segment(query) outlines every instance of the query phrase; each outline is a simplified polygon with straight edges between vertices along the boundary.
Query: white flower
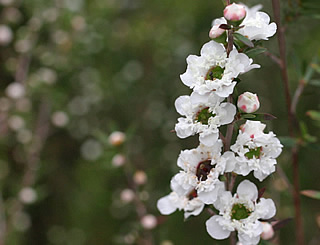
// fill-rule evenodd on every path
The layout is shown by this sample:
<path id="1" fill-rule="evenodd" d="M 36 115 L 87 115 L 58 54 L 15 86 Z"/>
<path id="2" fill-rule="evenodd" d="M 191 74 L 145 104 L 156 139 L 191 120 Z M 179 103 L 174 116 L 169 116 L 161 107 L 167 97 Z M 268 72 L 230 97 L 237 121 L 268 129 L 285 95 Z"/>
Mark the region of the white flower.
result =
<path id="1" fill-rule="evenodd" d="M 260 219 L 270 219 L 275 215 L 276 211 L 274 202 L 270 199 L 261 198 L 258 201 L 258 191 L 256 186 L 251 181 L 245 180 L 238 185 L 237 192 L 232 198 L 231 192 L 223 192 L 218 200 L 214 205 L 219 211 L 219 215 L 212 216 L 206 223 L 207 232 L 214 238 L 219 240 L 229 238 L 231 231 L 237 231 L 239 242 L 245 245 L 255 245 L 259 243 L 260 235 L 263 231 L 263 226 L 259 220 Z"/>
<path id="2" fill-rule="evenodd" d="M 230 53 L 228 58 L 224 46 L 214 41 L 204 44 L 201 50 L 201 56 L 191 55 L 187 56 L 187 64 L 188 64 L 186 72 L 180 76 L 183 83 L 191 88 L 196 92 L 202 95 L 207 93 L 212 92 L 221 97 L 225 98 L 232 93 L 236 83 L 233 79 L 239 76 L 238 75 L 249 71 L 254 68 L 259 68 L 260 66 L 256 64 L 251 65 L 253 61 L 249 57 L 242 53 L 238 53 L 237 49 L 233 49 Z"/>
<path id="3" fill-rule="evenodd" d="M 215 202 L 220 191 L 222 188 L 224 191 L 224 184 L 219 180 L 219 176 L 223 175 L 226 172 L 231 172 L 234 167 L 234 154 L 231 152 L 226 152 L 221 156 L 222 143 L 219 139 L 211 148 L 201 144 L 195 149 L 185 150 L 180 153 L 177 163 L 177 165 L 184 170 L 174 176 L 175 182 L 185 190 L 184 193 L 191 189 L 195 189 L 200 200 L 201 200 L 206 204 L 211 204 Z"/>
<path id="4" fill-rule="evenodd" d="M 274 22 L 270 23 L 270 17 L 264 12 L 259 11 L 262 7 L 262 5 L 257 5 L 249 9 L 246 5 L 242 4 L 245 7 L 247 14 L 241 25 L 245 26 L 244 27 L 235 32 L 237 32 L 247 37 L 251 40 L 268 40 L 268 38 L 273 36 L 276 32 L 277 28 L 276 24 Z M 212 24 L 212 25 L 225 24 L 228 22 L 222 17 L 222 18 L 215 19 Z"/>
<path id="5" fill-rule="evenodd" d="M 249 92 L 245 92 L 238 97 L 237 107 L 242 111 L 246 113 L 252 113 L 258 110 L 260 106 L 260 103 L 257 95 Z"/>
<path id="6" fill-rule="evenodd" d="M 185 191 L 180 185 L 176 183 L 174 177 L 171 181 L 171 187 L 172 191 L 170 194 L 159 199 L 157 203 L 157 207 L 161 214 L 168 215 L 174 212 L 178 209 L 184 211 L 184 217 L 187 218 L 192 215 L 196 216 L 200 214 L 203 209 L 205 204 L 197 197 L 197 193 L 194 189 L 190 188 L 189 190 Z"/>
<path id="7" fill-rule="evenodd" d="M 279 140 L 272 131 L 267 134 L 263 133 L 263 131 L 266 125 L 258 121 L 247 121 L 241 128 L 235 144 L 231 146 L 231 150 L 236 154 L 236 160 L 234 172 L 241 175 L 246 176 L 252 171 L 254 171 L 254 176 L 261 181 L 262 181 L 269 175 L 275 171 L 276 159 L 280 154 L 282 150 L 282 146 Z"/>
<path id="8" fill-rule="evenodd" d="M 201 95 L 194 92 L 189 96 L 179 96 L 175 102 L 175 106 L 178 113 L 185 117 L 178 118 L 178 122 L 175 127 L 175 130 L 179 138 L 185 138 L 195 134 L 199 133 L 200 142 L 208 146 L 211 146 L 217 141 L 219 132 L 218 127 L 232 122 L 234 118 L 236 112 L 236 108 L 233 104 L 229 103 L 220 103 L 221 99 L 213 94 L 206 95 Z"/>

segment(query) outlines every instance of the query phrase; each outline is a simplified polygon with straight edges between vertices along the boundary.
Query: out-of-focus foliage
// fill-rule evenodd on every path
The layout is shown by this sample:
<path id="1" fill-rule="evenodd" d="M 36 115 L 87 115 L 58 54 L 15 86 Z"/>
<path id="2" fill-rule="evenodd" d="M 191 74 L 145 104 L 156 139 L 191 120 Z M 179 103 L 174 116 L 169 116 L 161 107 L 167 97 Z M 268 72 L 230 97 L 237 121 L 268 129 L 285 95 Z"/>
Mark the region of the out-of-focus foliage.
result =
<path id="1" fill-rule="evenodd" d="M 195 147 L 198 143 L 195 137 L 181 141 L 172 132 L 177 116 L 173 105 L 175 98 L 190 91 L 179 81 L 179 75 L 185 71 L 186 65 L 185 58 L 190 54 L 199 54 L 200 47 L 209 40 L 208 33 L 213 19 L 222 15 L 223 1 L 165 0 L 27 0 L 0 0 L 0 80 L 0 185 L 1 189 L 0 216 L 0 238 L 5 233 L 8 244 L 134 244 L 143 236 L 151 236 L 155 244 L 224 244 L 212 240 L 206 232 L 204 223 L 209 214 L 183 221 L 183 214 L 178 212 L 168 217 L 160 217 L 155 201 L 169 192 L 168 184 L 171 177 L 178 169 L 175 164 L 180 150 Z M 302 1 L 302 8 L 292 0 L 282 2 L 286 13 L 289 72 L 292 91 L 303 76 L 306 67 L 315 56 L 319 56 L 319 43 L 320 33 L 317 20 L 306 15 L 311 8 L 313 17 L 320 13 L 306 1 Z M 254 58 L 263 68 L 243 76 L 238 88 L 239 94 L 245 91 L 256 91 L 261 99 L 261 112 L 267 111 L 278 118 L 267 125 L 278 135 L 287 136 L 287 117 L 279 68 L 267 57 L 261 54 Z M 319 138 L 320 128 L 305 114 L 315 115 L 319 108 L 320 89 L 316 84 L 320 76 L 316 73 L 307 85 L 298 105 L 298 115 L 305 123 L 309 135 Z M 320 189 L 319 178 L 319 142 L 312 142 L 302 149 L 300 157 L 301 173 L 301 184 L 303 189 Z M 146 183 L 138 184 L 136 191 L 148 214 L 158 217 L 158 225 L 150 231 L 145 231 L 140 224 L 134 204 L 123 196 L 123 190 L 129 188 L 131 183 L 126 176 L 138 172 L 138 179 L 146 173 Z M 265 196 L 274 198 L 278 209 L 277 218 L 283 219 L 294 215 L 289 187 L 277 173 L 269 178 Z M 303 213 L 306 237 L 311 244 L 318 244 L 320 240 L 320 216 L 319 201 L 303 197 Z M 116 130 L 126 132 L 126 141 L 118 146 L 111 146 L 108 136 Z M 280 244 L 289 244 L 292 240 L 292 222 L 280 230 Z M 290 154 L 284 151 L 278 163 L 291 180 Z M 272 15 L 270 1 L 241 1 L 250 6 L 261 3 L 265 6 L 264 10 Z M 277 42 L 275 36 L 265 46 L 270 52 L 277 54 Z M 116 154 L 124 156 L 127 169 L 114 163 Z"/>

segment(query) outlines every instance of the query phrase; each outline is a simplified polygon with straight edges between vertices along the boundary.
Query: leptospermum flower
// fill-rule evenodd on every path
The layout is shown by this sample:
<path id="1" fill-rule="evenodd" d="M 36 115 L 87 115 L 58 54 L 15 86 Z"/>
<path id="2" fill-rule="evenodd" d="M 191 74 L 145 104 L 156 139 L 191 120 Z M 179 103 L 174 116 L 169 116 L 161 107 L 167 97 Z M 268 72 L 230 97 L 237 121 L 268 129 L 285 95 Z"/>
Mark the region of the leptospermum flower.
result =
<path id="1" fill-rule="evenodd" d="M 260 105 L 260 103 L 257 95 L 249 92 L 245 92 L 238 97 L 237 107 L 242 111 L 246 113 L 251 113 L 255 112 L 259 109 Z"/>
<path id="2" fill-rule="evenodd" d="M 276 24 L 274 22 L 270 23 L 270 17 L 265 12 L 259 11 L 262 7 L 262 5 L 257 5 L 249 9 L 246 5 L 242 4 L 241 4 L 246 10 L 246 14 L 247 12 L 245 19 L 242 21 L 241 26 L 244 26 L 235 32 L 239 33 L 247 37 L 251 40 L 268 40 L 268 38 L 273 36 L 276 32 L 277 28 Z M 215 19 L 212 24 L 213 26 L 216 25 L 225 24 L 227 23 L 226 19 L 222 17 L 222 18 Z"/>
<path id="3" fill-rule="evenodd" d="M 223 98 L 227 97 L 232 93 L 236 83 L 233 78 L 237 78 L 241 74 L 245 73 L 255 68 L 259 68 L 261 65 L 252 64 L 253 60 L 243 53 L 238 53 L 237 49 L 233 49 L 230 53 L 228 58 L 225 47 L 221 44 L 214 41 L 204 44 L 201 50 L 201 56 L 191 55 L 187 56 L 187 64 L 188 64 L 186 72 L 180 76 L 183 83 L 191 88 L 196 92 L 202 95 L 211 92 Z"/>
<path id="4" fill-rule="evenodd" d="M 258 121 L 252 121 L 248 120 L 241 128 L 235 144 L 231 146 L 231 150 L 235 153 L 236 157 L 235 169 L 233 171 L 238 174 L 245 176 L 249 174 L 252 171 L 254 171 L 254 176 L 261 181 L 262 181 L 269 175 L 275 171 L 276 159 L 280 154 L 282 150 L 282 146 L 279 140 L 272 131 L 267 134 L 263 133 L 264 128 L 265 129 L 266 125 Z"/>
<path id="5" fill-rule="evenodd" d="M 185 187 L 178 184 L 174 177 L 171 181 L 171 187 L 172 191 L 170 194 L 159 199 L 157 203 L 157 207 L 161 214 L 165 215 L 169 215 L 177 210 L 183 210 L 185 219 L 192 215 L 199 215 L 202 211 L 205 205 L 199 198 L 194 188 L 190 187 L 189 189 L 185 189 Z"/>
<path id="6" fill-rule="evenodd" d="M 260 198 L 258 201 L 258 191 L 256 186 L 251 181 L 245 180 L 238 185 L 237 192 L 233 197 L 230 191 L 226 191 L 219 195 L 218 201 L 214 204 L 215 208 L 219 210 L 219 215 L 212 216 L 206 223 L 206 227 L 209 234 L 214 238 L 220 240 L 228 238 L 232 231 L 237 231 L 239 242 L 245 245 L 255 245 L 259 243 L 261 233 L 263 232 L 263 224 L 258 220 L 262 219 L 264 220 L 272 218 L 276 214 L 276 209 L 273 201 L 270 199 Z"/>
<path id="7" fill-rule="evenodd" d="M 175 102 L 175 106 L 178 113 L 185 117 L 178 118 L 178 122 L 175 127 L 176 132 L 178 137 L 184 138 L 188 137 L 192 135 L 199 134 L 199 139 L 202 144 L 209 146 L 211 146 L 217 141 L 219 132 L 219 127 L 232 122 L 234 118 L 236 112 L 236 108 L 233 104 L 226 102 L 220 104 L 221 98 L 213 94 L 209 94 L 201 95 L 196 93 L 192 93 L 191 96 L 179 96 Z"/>
<path id="8" fill-rule="evenodd" d="M 220 191 L 224 189 L 224 183 L 218 178 L 226 172 L 231 172 L 234 167 L 234 154 L 231 152 L 226 152 L 221 156 L 222 141 L 218 139 L 211 148 L 201 144 L 195 149 L 185 150 L 180 153 L 177 164 L 184 171 L 182 171 L 173 177 L 181 187 L 187 190 L 193 188 L 197 192 L 197 196 L 206 204 L 211 204 L 215 202 Z"/>

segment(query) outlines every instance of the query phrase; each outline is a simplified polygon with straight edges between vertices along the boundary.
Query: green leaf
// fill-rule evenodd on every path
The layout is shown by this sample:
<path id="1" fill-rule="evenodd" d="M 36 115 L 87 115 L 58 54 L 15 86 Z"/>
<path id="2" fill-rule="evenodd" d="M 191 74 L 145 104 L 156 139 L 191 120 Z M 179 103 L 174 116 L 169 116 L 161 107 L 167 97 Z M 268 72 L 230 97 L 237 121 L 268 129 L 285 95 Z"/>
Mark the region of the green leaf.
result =
<path id="1" fill-rule="evenodd" d="M 278 137 L 281 143 L 286 147 L 291 148 L 295 146 L 297 142 L 297 139 L 285 136 L 281 136 L 279 137 Z"/>
<path id="2" fill-rule="evenodd" d="M 241 117 L 243 119 L 252 119 L 256 118 L 256 115 L 252 114 L 242 114 Z"/>
<path id="3" fill-rule="evenodd" d="M 320 86 L 320 80 L 312 80 L 308 83 L 311 85 L 316 86 Z"/>
<path id="4" fill-rule="evenodd" d="M 302 195 L 312 198 L 320 200 L 320 191 L 312 190 L 304 190 L 300 192 Z"/>
<path id="5" fill-rule="evenodd" d="M 233 33 L 234 38 L 240 41 L 246 45 L 247 46 L 253 48 L 254 46 L 254 44 L 246 37 L 238 33 Z"/>
<path id="6" fill-rule="evenodd" d="M 251 58 L 252 58 L 260 54 L 265 52 L 268 49 L 261 47 L 255 47 L 257 48 L 250 49 L 246 51 L 245 50 L 245 54 Z"/>
<path id="7" fill-rule="evenodd" d="M 310 117 L 312 119 L 318 121 L 320 121 L 320 112 L 318 111 L 310 110 L 308 111 L 307 111 L 306 115 Z"/>
<path id="8" fill-rule="evenodd" d="M 292 218 L 285 218 L 287 219 L 280 220 L 274 223 L 273 222 L 273 226 L 272 224 L 273 228 L 275 231 L 280 229 L 287 225 L 287 224 L 293 220 Z"/>
<path id="9" fill-rule="evenodd" d="M 272 115 L 267 113 L 251 114 L 245 114 L 245 113 L 241 115 L 241 118 L 244 119 L 251 119 L 257 121 L 267 121 L 276 119 L 276 117 Z"/>
<path id="10" fill-rule="evenodd" d="M 264 114 L 255 114 L 256 116 L 256 120 L 268 121 L 272 120 L 277 119 L 276 117 L 271 114 L 267 113 L 262 113 Z"/>
<path id="11" fill-rule="evenodd" d="M 305 141 L 309 143 L 313 143 L 317 141 L 317 138 L 314 136 L 313 136 L 308 133 L 308 129 L 305 123 L 304 122 L 300 122 L 300 128 L 302 135 L 302 136 L 304 140 Z"/>

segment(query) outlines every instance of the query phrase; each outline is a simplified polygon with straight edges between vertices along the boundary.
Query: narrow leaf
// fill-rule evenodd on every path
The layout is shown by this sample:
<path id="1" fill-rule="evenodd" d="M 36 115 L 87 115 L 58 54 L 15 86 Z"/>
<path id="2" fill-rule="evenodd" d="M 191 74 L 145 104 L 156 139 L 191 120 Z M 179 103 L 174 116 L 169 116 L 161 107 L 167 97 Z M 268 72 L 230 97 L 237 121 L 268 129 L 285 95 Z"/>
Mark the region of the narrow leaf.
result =
<path id="1" fill-rule="evenodd" d="M 320 80 L 312 80 L 308 83 L 311 85 L 315 86 L 319 86 L 320 88 Z"/>
<path id="2" fill-rule="evenodd" d="M 256 118 L 256 115 L 252 114 L 242 114 L 241 117 L 243 119 L 252 119 Z"/>
<path id="3" fill-rule="evenodd" d="M 267 49 L 262 47 L 258 47 L 256 48 L 250 49 L 246 51 L 245 50 L 245 54 L 251 58 L 252 58 L 260 54 L 265 52 Z"/>
<path id="4" fill-rule="evenodd" d="M 287 224 L 294 219 L 291 218 L 286 218 L 288 219 L 281 220 L 277 222 L 272 225 L 274 230 L 275 230 L 275 231 L 280 229 L 287 225 Z"/>
<path id="5" fill-rule="evenodd" d="M 308 111 L 307 111 L 306 115 L 310 117 L 312 119 L 318 121 L 320 121 L 320 112 L 318 111 L 310 110 Z"/>
<path id="6" fill-rule="evenodd" d="M 281 143 L 282 144 L 286 147 L 291 148 L 295 146 L 297 142 L 297 139 L 291 138 L 292 137 L 280 136 L 282 137 L 278 137 Z"/>
<path id="7" fill-rule="evenodd" d="M 306 196 L 312 198 L 320 200 L 320 191 L 312 190 L 304 190 L 300 192 L 301 194 Z"/>
<path id="8" fill-rule="evenodd" d="M 254 46 L 254 44 L 246 37 L 238 33 L 233 33 L 233 36 L 238 40 L 245 44 L 247 46 L 251 48 L 255 47 Z"/>

